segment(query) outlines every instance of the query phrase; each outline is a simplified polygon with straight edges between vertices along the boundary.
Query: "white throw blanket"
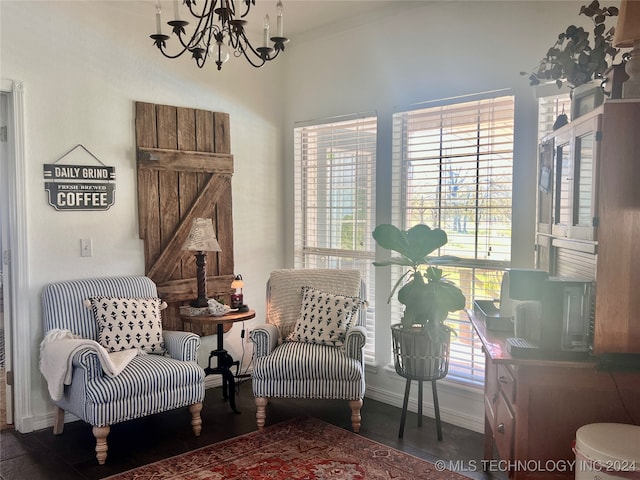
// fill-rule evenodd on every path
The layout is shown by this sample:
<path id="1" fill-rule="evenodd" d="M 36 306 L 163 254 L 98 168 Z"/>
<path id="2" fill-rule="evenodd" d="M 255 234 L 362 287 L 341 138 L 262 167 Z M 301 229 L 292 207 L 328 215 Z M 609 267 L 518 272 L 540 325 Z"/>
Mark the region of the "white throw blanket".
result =
<path id="1" fill-rule="evenodd" d="M 120 373 L 134 357 L 140 353 L 137 349 L 132 349 L 110 353 L 96 341 L 79 337 L 68 330 L 54 329 L 47 333 L 40 346 L 40 370 L 47 382 L 50 395 L 53 400 L 61 400 L 65 384 L 70 386 L 72 378 L 72 360 L 75 353 L 83 349 L 88 349 L 96 352 L 104 372 L 110 377 L 114 377 Z"/>

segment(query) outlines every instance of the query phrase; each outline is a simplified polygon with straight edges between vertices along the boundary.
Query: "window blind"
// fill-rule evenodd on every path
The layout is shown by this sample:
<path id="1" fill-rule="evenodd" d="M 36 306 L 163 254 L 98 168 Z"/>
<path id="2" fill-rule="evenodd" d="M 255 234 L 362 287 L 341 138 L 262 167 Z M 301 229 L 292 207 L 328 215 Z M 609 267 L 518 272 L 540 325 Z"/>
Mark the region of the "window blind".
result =
<path id="1" fill-rule="evenodd" d="M 571 99 L 569 93 L 563 93 L 557 95 L 542 97 L 538 100 L 539 105 L 538 110 L 538 138 L 539 140 L 548 134 L 553 132 L 553 126 L 558 116 L 563 113 L 566 114 L 569 121 L 571 120 Z"/>
<path id="2" fill-rule="evenodd" d="M 372 263 L 375 257 L 375 248 L 371 233 L 375 227 L 375 180 L 377 120 L 375 115 L 361 115 L 354 117 L 344 117 L 333 121 L 299 124 L 294 129 L 295 193 L 295 235 L 294 244 L 296 268 L 335 268 L 359 270 L 367 285 L 367 342 L 365 348 L 365 361 L 373 364 L 375 360 L 375 278 Z"/>
<path id="3" fill-rule="evenodd" d="M 461 262 L 444 268 L 446 276 L 463 290 L 467 301 L 466 308 L 472 308 L 473 299 L 488 299 L 499 298 L 502 270 L 508 266 L 511 258 L 511 233 L 514 96 L 501 96 L 400 112 L 393 115 L 393 214 L 394 224 L 406 229 L 418 223 L 445 230 L 449 243 L 433 254 L 458 256 Z M 465 383 L 482 385 L 484 378 L 484 359 L 479 342 L 464 312 L 451 313 L 447 322 L 457 332 L 452 338 L 449 377 Z M 392 315 L 399 321 L 403 307 L 394 300 Z M 393 273 L 394 281 L 403 273 L 398 267 Z"/>

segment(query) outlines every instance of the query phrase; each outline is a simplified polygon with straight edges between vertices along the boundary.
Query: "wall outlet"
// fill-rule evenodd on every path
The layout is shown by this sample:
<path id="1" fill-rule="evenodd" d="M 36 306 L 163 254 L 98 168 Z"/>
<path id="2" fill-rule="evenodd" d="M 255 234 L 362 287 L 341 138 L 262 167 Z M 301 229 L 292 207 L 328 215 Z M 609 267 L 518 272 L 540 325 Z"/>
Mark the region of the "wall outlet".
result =
<path id="1" fill-rule="evenodd" d="M 93 255 L 92 252 L 92 241 L 89 237 L 89 239 L 82 239 L 80 240 L 81 252 L 81 256 L 84 257 L 90 257 Z"/>
<path id="2" fill-rule="evenodd" d="M 246 330 L 245 335 L 245 343 L 248 344 L 252 343 L 251 336 L 250 337 L 251 331 L 252 330 Z"/>

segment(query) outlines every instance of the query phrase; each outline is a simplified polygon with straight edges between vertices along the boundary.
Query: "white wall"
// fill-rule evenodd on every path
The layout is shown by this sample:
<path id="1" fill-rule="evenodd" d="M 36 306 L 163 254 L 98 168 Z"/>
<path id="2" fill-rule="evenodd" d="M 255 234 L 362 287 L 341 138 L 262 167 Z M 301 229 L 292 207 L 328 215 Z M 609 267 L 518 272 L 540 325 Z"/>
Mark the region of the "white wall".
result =
<path id="1" fill-rule="evenodd" d="M 281 71 L 276 62 L 258 70 L 233 57 L 219 73 L 212 62 L 200 71 L 190 59 L 168 60 L 159 54 L 148 35 L 155 32 L 154 2 L 4 1 L 0 2 L 1 26 L 1 77 L 22 81 L 25 89 L 27 201 L 30 311 L 27 318 L 16 318 L 14 322 L 29 322 L 25 330 L 31 334 L 30 351 L 17 353 L 31 361 L 31 378 L 16 381 L 31 383 L 33 419 L 16 419 L 16 424 L 32 425 L 37 429 L 50 424 L 51 405 L 38 366 L 38 346 L 42 337 L 40 295 L 43 285 L 55 280 L 111 275 L 144 273 L 143 243 L 138 236 L 135 140 L 134 133 L 134 101 L 139 101 L 229 112 L 231 125 L 231 150 L 234 155 L 233 198 L 236 273 L 243 273 L 245 301 L 258 311 L 256 323 L 263 318 L 265 285 L 269 272 L 283 264 L 283 225 L 282 130 L 279 112 L 282 104 Z M 84 145 L 105 164 L 116 167 L 116 202 L 108 211 L 58 212 L 46 203 L 42 165 L 56 160 L 78 143 Z M 93 238 L 93 258 L 80 257 L 80 238 Z M 239 358 L 240 339 L 235 328 L 227 336 L 231 353 Z M 205 363 L 216 337 L 208 337 L 203 341 L 201 364 Z M 86 157 L 77 163 L 91 164 Z"/>
<path id="2" fill-rule="evenodd" d="M 297 40 L 286 59 L 285 157 L 287 240 L 287 263 L 293 264 L 293 126 L 297 122 L 373 110 L 378 114 L 378 223 L 391 223 L 390 204 L 391 114 L 411 104 L 508 88 L 516 97 L 516 113 L 512 263 L 521 266 L 531 266 L 533 259 L 536 159 L 537 109 L 534 91 L 519 71 L 532 69 L 568 23 L 583 24 L 578 16 L 580 3 L 540 1 L 416 1 L 400 2 L 388 11 L 385 19 L 362 21 L 353 18 L 348 27 L 336 26 L 332 31 L 316 32 Z M 367 395 L 401 407 L 405 381 L 387 368 L 385 360 L 391 358 L 390 315 L 386 302 L 388 290 L 380 287 L 386 273 L 379 269 L 376 304 L 376 356 L 381 365 L 367 372 Z M 443 419 L 479 431 L 483 430 L 483 405 L 480 391 L 443 382 L 439 382 L 442 397 L 440 401 Z M 415 410 L 415 385 L 410 405 Z M 425 403 L 431 403 L 431 396 L 427 391 Z"/>
<path id="3" fill-rule="evenodd" d="M 519 72 L 533 67 L 558 34 L 569 22 L 578 22 L 579 2 L 511 1 L 399 2 L 381 22 L 362 17 L 291 41 L 283 58 L 259 71 L 234 58 L 219 72 L 211 65 L 199 71 L 189 59 L 167 60 L 156 51 L 147 35 L 155 30 L 153 1 L 38 2 L 0 1 L 1 52 L 0 77 L 22 81 L 25 89 L 29 275 L 30 315 L 14 321 L 29 323 L 31 378 L 20 380 L 31 384 L 31 418 L 24 422 L 40 429 L 51 424 L 51 406 L 38 367 L 38 345 L 42 335 L 39 298 L 43 285 L 55 280 L 104 275 L 144 273 L 142 241 L 138 238 L 134 116 L 134 101 L 141 101 L 230 112 L 232 152 L 235 156 L 234 193 L 234 230 L 237 273 L 242 273 L 246 283 L 245 300 L 258 311 L 256 322 L 263 322 L 264 288 L 270 270 L 293 264 L 292 164 L 293 154 L 292 130 L 294 122 L 375 109 L 379 116 L 379 161 L 384 165 L 391 155 L 391 115 L 399 106 L 509 87 L 516 96 L 516 154 L 513 244 L 516 265 L 531 264 L 536 152 L 534 94 Z M 47 204 L 41 165 L 51 163 L 79 142 L 91 150 L 103 163 L 117 167 L 116 204 L 105 212 L 57 212 Z M 443 384 L 441 404 L 444 419 L 478 430 L 482 428 L 482 403 L 479 391 Z M 367 375 L 369 395 L 397 404 L 402 400 L 402 381 L 382 366 Z M 389 312 L 379 308 L 377 348 L 381 358 L 390 358 Z M 93 238 L 94 257 L 80 258 L 79 238 Z M 227 344 L 233 356 L 239 357 L 240 345 L 236 329 L 227 334 Z M 390 184 L 379 174 L 380 207 L 388 203 Z M 202 364 L 216 337 L 208 337 L 202 350 Z M 379 209 L 379 222 L 389 221 L 389 210 Z M 377 305 L 385 305 L 386 293 L 379 288 Z"/>

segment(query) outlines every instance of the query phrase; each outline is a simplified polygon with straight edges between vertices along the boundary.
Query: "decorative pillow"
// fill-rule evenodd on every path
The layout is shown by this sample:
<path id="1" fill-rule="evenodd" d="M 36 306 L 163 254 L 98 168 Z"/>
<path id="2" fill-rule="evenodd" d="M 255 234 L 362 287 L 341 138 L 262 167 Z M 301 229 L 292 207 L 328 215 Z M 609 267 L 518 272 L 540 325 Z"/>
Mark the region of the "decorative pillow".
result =
<path id="1" fill-rule="evenodd" d="M 158 298 L 94 297 L 90 299 L 93 314 L 98 324 L 98 342 L 109 352 L 113 352 L 131 349 L 140 349 L 147 353 L 162 354 L 166 352 L 162 331 L 161 315 L 160 313 L 162 301 Z"/>
<path id="2" fill-rule="evenodd" d="M 361 298 L 330 293 L 319 290 L 309 286 L 302 286 L 302 303 L 299 317 L 293 330 L 286 340 L 335 346 L 343 346 L 347 331 L 352 325 L 358 310 L 365 302 Z"/>

